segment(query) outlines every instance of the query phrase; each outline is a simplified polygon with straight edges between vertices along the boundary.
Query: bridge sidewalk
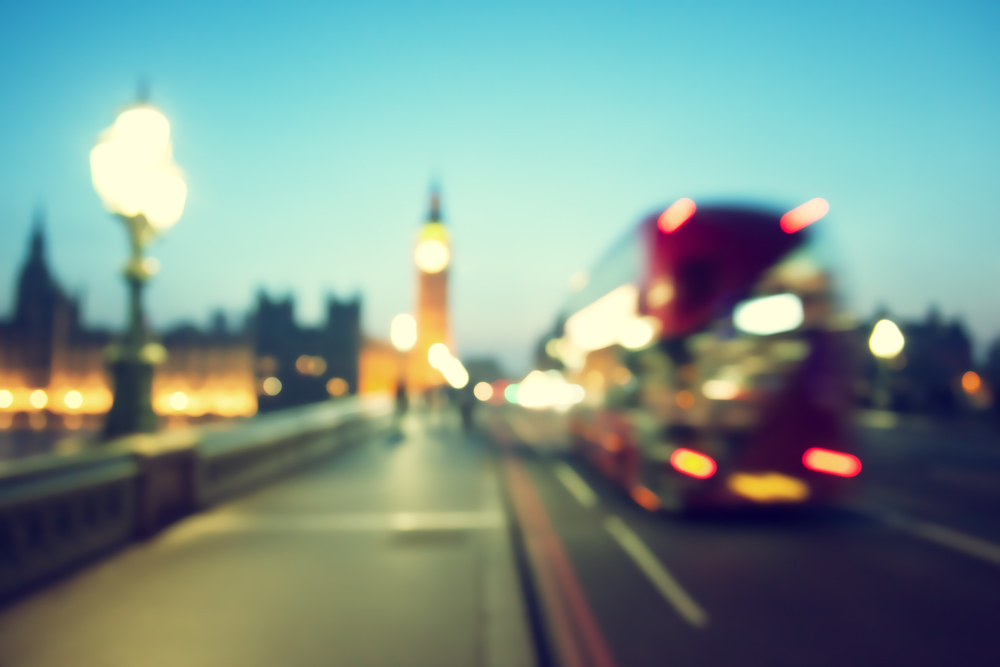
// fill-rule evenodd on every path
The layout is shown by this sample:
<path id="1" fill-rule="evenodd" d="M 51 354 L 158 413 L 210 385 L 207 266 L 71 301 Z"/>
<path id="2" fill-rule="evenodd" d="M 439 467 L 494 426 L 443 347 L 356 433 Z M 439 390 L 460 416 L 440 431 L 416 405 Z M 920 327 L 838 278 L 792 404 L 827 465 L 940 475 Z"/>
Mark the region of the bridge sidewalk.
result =
<path id="1" fill-rule="evenodd" d="M 0 666 L 37 666 L 258 666 L 338 665 L 529 666 L 534 660 L 499 491 L 496 467 L 487 451 L 463 437 L 451 415 L 410 415 L 399 440 L 378 439 L 342 452 L 325 464 L 180 523 L 151 541 L 136 545 L 0 612 Z"/>

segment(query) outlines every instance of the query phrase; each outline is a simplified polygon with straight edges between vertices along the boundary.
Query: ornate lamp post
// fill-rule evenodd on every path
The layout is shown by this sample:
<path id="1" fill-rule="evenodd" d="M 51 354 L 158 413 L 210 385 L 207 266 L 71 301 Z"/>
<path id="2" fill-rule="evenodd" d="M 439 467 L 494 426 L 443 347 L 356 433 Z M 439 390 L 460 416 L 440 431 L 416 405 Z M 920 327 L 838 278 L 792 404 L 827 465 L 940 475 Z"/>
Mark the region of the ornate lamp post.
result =
<path id="1" fill-rule="evenodd" d="M 105 424 L 105 435 L 152 431 L 156 429 L 156 417 L 151 406 L 151 388 L 153 365 L 165 361 L 166 353 L 162 346 L 151 341 L 144 320 L 141 295 L 143 285 L 158 270 L 159 264 L 154 258 L 143 258 L 143 250 L 153 239 L 167 230 L 180 218 L 186 198 L 186 186 L 180 169 L 173 163 L 169 123 L 157 109 L 144 102 L 122 110 L 112 126 L 102 133 L 90 156 L 93 185 L 107 210 L 123 221 L 131 241 L 131 257 L 123 272 L 130 292 L 129 325 L 121 344 L 111 348 L 110 357 L 115 386 L 113 403 Z"/>

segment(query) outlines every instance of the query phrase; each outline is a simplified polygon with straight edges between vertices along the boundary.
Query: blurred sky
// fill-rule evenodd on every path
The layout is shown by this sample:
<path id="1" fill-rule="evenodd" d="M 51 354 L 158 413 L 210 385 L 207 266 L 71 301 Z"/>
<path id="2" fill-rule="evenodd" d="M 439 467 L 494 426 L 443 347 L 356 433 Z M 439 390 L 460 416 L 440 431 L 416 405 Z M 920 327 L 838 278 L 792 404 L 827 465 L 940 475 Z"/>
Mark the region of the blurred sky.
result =
<path id="1" fill-rule="evenodd" d="M 652 2 L 261 3 L 245 1 L 226 3 L 0 3 L 0 313 L 7 313 L 35 207 L 47 210 L 51 258 L 64 285 L 84 295 L 87 321 L 118 326 L 124 321 L 125 291 L 118 272 L 127 253 L 125 233 L 103 209 L 90 184 L 88 157 L 97 135 L 134 96 L 139 76 L 149 77 L 152 100 L 172 121 L 176 160 L 188 175 L 189 201 L 180 223 L 151 250 L 164 263 L 147 296 L 151 320 L 159 327 L 185 320 L 203 323 L 217 306 L 242 319 L 258 288 L 295 293 L 300 321 L 317 322 L 326 293 L 363 293 L 366 332 L 384 337 L 392 315 L 409 310 L 413 299 L 412 239 L 426 208 L 428 183 L 439 177 L 454 245 L 451 300 L 456 341 L 461 355 L 496 353 L 513 369 L 527 368 L 530 347 L 554 319 L 572 272 L 586 267 L 638 217 L 681 196 L 739 195 L 791 206 L 820 195 L 832 203 L 827 223 L 839 246 L 851 305 L 865 316 L 881 302 L 903 315 L 922 315 L 932 302 L 968 323 L 981 349 L 1000 332 L 997 192 L 1000 173 L 1000 6 L 995 3 L 833 2 L 750 3 Z"/>

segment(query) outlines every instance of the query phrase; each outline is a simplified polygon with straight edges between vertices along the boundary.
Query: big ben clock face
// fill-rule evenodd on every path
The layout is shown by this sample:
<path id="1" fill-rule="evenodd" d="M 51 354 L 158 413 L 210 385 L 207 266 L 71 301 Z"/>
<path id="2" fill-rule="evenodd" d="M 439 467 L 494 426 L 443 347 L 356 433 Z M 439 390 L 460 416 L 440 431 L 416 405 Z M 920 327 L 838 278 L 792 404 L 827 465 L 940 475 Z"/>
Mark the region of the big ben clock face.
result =
<path id="1" fill-rule="evenodd" d="M 415 262 L 418 268 L 422 271 L 430 274 L 437 273 L 443 270 L 448 266 L 450 259 L 450 252 L 447 246 L 440 240 L 432 238 L 422 240 L 417 244 L 414 255 Z"/>

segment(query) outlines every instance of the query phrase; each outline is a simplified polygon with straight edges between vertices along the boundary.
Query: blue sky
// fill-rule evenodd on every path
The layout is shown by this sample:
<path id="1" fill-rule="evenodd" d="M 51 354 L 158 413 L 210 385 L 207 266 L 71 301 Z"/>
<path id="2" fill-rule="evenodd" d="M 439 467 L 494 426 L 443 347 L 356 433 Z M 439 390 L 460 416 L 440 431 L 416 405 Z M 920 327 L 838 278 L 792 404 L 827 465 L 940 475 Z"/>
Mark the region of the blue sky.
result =
<path id="1" fill-rule="evenodd" d="M 124 321 L 125 293 L 118 271 L 126 255 L 125 234 L 103 209 L 89 182 L 88 152 L 120 106 L 132 102 L 140 74 L 151 81 L 151 99 L 171 119 L 176 160 L 188 175 L 189 199 L 182 220 L 151 251 L 164 265 L 147 294 L 152 323 L 205 322 L 214 307 L 242 316 L 258 288 L 295 293 L 300 320 L 316 322 L 326 293 L 363 293 L 366 331 L 385 336 L 392 315 L 409 310 L 413 299 L 412 238 L 426 207 L 427 185 L 436 177 L 443 183 L 444 211 L 453 234 L 452 309 L 456 342 L 462 355 L 496 353 L 512 367 L 524 367 L 534 340 L 550 325 L 573 272 L 586 267 L 640 216 L 679 197 L 738 196 L 792 206 L 819 195 L 831 201 L 828 229 L 839 247 L 849 303 L 864 315 L 883 302 L 905 317 L 924 313 L 931 302 L 968 323 L 981 347 L 1000 333 L 997 193 L 1000 171 L 1000 7 L 994 3 L 715 3 L 693 2 L 433 3 L 0 3 L 0 313 L 8 311 L 34 208 L 47 210 L 51 256 L 63 284 L 85 295 L 85 315 L 90 322 L 117 325 Z"/>

